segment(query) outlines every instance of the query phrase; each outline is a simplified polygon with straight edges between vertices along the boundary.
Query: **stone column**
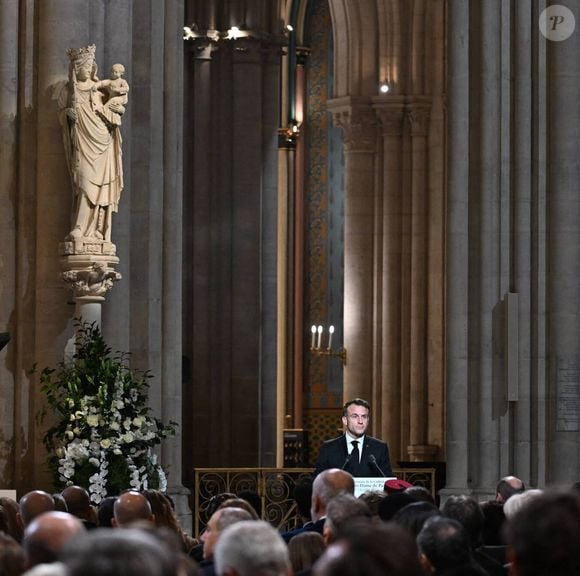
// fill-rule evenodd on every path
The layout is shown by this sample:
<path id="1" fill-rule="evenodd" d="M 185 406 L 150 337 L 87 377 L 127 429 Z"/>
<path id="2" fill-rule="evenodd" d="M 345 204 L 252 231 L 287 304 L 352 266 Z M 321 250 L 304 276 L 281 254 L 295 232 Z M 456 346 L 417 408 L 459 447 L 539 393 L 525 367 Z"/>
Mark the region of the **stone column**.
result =
<path id="1" fill-rule="evenodd" d="M 469 186 L 469 129 L 470 113 L 469 82 L 470 78 L 469 51 L 465 49 L 465 43 L 470 41 L 469 12 L 469 2 L 457 1 L 450 3 L 448 32 L 449 76 L 448 86 L 449 100 L 449 173 L 448 194 L 447 339 L 449 343 L 447 351 L 447 458 L 446 474 L 448 491 L 452 493 L 467 493 L 469 473 L 468 457 L 469 453 L 469 436 L 468 421 L 469 417 L 467 388 L 469 375 L 468 340 L 469 314 L 469 238 L 468 234 L 469 212 L 468 192 Z"/>
<path id="2" fill-rule="evenodd" d="M 380 378 L 382 382 L 380 400 L 380 405 L 373 408 L 373 419 L 381 423 L 381 428 L 377 435 L 389 442 L 392 462 L 400 458 L 402 449 L 401 406 L 401 272 L 402 182 L 402 143 L 404 108 L 404 96 L 389 96 L 374 99 L 374 107 L 381 124 L 383 138 L 382 159 L 383 171 L 382 179 L 383 193 L 382 223 L 381 304 L 381 355 Z"/>
<path id="3" fill-rule="evenodd" d="M 161 415 L 164 422 L 175 421 L 179 425 L 177 437 L 165 440 L 162 445 L 161 462 L 169 472 L 168 491 L 174 499 L 177 510 L 184 526 L 191 527 L 191 513 L 188 503 L 188 492 L 183 485 L 182 456 L 182 325 L 183 213 L 183 43 L 181 35 L 183 23 L 183 0 L 165 2 L 164 21 L 164 49 L 163 162 L 163 287 L 162 330 Z"/>
<path id="4" fill-rule="evenodd" d="M 416 96 L 407 102 L 406 113 L 410 128 L 411 140 L 411 166 L 410 177 L 411 181 L 410 224 L 410 315 L 409 384 L 410 411 L 409 424 L 410 429 L 408 450 L 411 460 L 421 461 L 434 459 L 438 447 L 428 445 L 428 389 L 426 344 L 428 303 L 427 262 L 427 246 L 429 203 L 427 137 L 429 126 L 431 103 L 430 98 Z"/>
<path id="5" fill-rule="evenodd" d="M 344 371 L 344 398 L 359 396 L 371 399 L 373 390 L 373 328 L 374 319 L 373 296 L 375 224 L 375 152 L 378 133 L 376 117 L 368 99 L 347 97 L 328 101 L 335 124 L 344 130 L 345 161 L 345 257 L 344 318 L 344 346 L 347 352 L 347 361 Z"/>
<path id="6" fill-rule="evenodd" d="M 551 360 L 548 394 L 549 410 L 552 417 L 548 441 L 549 456 L 547 482 L 566 483 L 577 477 L 580 460 L 580 412 L 579 408 L 580 388 L 580 311 L 578 305 L 580 298 L 580 199 L 577 185 L 580 180 L 580 98 L 580 70 L 578 66 L 578 55 L 580 51 L 580 35 L 577 24 L 580 14 L 576 13 L 576 29 L 568 39 L 559 42 L 548 40 L 547 80 L 549 109 L 548 124 L 548 195 L 549 271 L 549 325 Z"/>
<path id="7" fill-rule="evenodd" d="M 15 425 L 15 415 L 20 411 L 15 409 L 18 395 L 15 375 L 20 372 L 16 367 L 17 355 L 15 351 L 16 335 L 15 303 L 19 302 L 17 282 L 19 265 L 17 252 L 18 230 L 17 222 L 18 212 L 16 206 L 18 187 L 16 166 L 18 154 L 18 142 L 19 52 L 20 23 L 19 18 L 19 2 L 15 0 L 0 2 L 0 143 L 0 206 L 0 252 L 2 297 L 0 301 L 0 332 L 10 331 L 12 339 L 7 348 L 0 352 L 0 392 L 2 399 L 0 406 L 0 434 L 2 450 L 5 457 L 0 460 L 0 476 L 8 486 L 13 486 L 15 460 L 14 439 L 19 436 L 18 429 Z"/>

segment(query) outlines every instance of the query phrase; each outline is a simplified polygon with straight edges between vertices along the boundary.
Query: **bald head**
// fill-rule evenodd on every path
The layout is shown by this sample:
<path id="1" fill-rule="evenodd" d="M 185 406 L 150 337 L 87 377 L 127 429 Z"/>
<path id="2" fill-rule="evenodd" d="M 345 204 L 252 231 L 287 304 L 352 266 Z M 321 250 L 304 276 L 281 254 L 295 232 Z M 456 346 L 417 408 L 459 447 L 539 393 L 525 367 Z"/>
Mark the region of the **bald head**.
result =
<path id="1" fill-rule="evenodd" d="M 114 507 L 114 517 L 112 521 L 113 526 L 119 527 L 126 526 L 134 522 L 141 521 L 145 521 L 154 522 L 154 517 L 152 513 L 151 507 L 148 501 L 144 495 L 135 491 L 129 491 L 120 495 L 115 502 Z"/>
<path id="2" fill-rule="evenodd" d="M 66 503 L 68 512 L 73 515 L 83 520 L 88 520 L 91 515 L 91 507 L 89 494 L 85 488 L 78 486 L 69 486 L 62 491 L 62 496 Z"/>
<path id="3" fill-rule="evenodd" d="M 503 502 L 507 501 L 512 495 L 524 492 L 525 490 L 525 485 L 522 480 L 514 476 L 506 476 L 499 481 L 496 490 L 496 501 Z"/>
<path id="4" fill-rule="evenodd" d="M 323 471 L 315 479 L 313 485 L 311 514 L 313 521 L 316 521 L 326 514 L 326 507 L 331 500 L 338 495 L 345 493 L 354 494 L 354 481 L 351 474 L 341 469 L 334 468 Z"/>
<path id="5" fill-rule="evenodd" d="M 46 512 L 54 511 L 55 506 L 53 496 L 44 491 L 40 490 L 36 490 L 27 493 L 19 500 L 19 516 L 22 526 L 25 527 L 29 525 L 36 517 Z"/>
<path id="6" fill-rule="evenodd" d="M 86 530 L 79 519 L 65 512 L 52 511 L 40 515 L 29 524 L 25 530 L 22 544 L 27 557 L 27 563 L 29 567 L 44 563 L 56 562 L 58 555 L 66 543 L 75 535 Z"/>

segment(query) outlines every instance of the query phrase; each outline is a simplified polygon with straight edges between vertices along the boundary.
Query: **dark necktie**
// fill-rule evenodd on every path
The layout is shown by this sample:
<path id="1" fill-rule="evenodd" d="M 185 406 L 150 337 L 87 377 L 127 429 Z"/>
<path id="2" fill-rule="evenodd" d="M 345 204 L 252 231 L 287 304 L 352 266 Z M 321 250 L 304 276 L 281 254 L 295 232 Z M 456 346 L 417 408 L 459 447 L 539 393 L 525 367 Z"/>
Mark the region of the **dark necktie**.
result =
<path id="1" fill-rule="evenodd" d="M 353 448 L 351 452 L 351 461 L 353 461 L 355 466 L 358 466 L 360 462 L 360 454 L 358 446 L 359 442 L 360 441 L 354 440 L 350 442 L 352 443 Z"/>

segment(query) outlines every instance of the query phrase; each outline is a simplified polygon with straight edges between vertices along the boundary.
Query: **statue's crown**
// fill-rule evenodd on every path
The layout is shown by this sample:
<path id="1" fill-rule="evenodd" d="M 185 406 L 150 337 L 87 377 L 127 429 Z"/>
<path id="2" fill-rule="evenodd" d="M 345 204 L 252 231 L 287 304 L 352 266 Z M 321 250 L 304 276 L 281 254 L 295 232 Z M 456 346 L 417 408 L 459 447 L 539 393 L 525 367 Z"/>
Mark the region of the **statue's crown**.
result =
<path id="1" fill-rule="evenodd" d="M 94 59 L 96 48 L 95 44 L 94 44 L 76 49 L 70 48 L 67 51 L 67 53 L 71 62 L 84 61 L 90 58 Z"/>

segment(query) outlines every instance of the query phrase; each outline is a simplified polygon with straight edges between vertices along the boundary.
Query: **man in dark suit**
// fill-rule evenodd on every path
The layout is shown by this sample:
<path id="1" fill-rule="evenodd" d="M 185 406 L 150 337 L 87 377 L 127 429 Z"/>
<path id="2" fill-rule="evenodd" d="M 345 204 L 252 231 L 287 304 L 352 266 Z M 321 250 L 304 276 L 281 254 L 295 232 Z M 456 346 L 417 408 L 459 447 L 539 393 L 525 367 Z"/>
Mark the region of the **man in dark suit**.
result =
<path id="1" fill-rule="evenodd" d="M 387 444 L 375 438 L 365 435 L 370 419 L 370 404 L 362 399 L 356 398 L 344 403 L 342 421 L 345 428 L 345 433 L 337 438 L 325 442 L 320 451 L 316 466 L 315 475 L 329 468 L 340 468 L 349 472 L 355 477 L 393 477 Z"/>

